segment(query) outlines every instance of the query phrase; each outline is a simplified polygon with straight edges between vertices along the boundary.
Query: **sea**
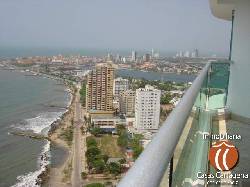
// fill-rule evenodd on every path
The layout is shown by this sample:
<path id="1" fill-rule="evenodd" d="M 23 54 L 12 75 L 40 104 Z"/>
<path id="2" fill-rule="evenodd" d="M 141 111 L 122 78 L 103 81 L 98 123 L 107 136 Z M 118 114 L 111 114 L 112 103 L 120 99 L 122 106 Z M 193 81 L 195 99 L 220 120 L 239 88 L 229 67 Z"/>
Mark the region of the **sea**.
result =
<path id="1" fill-rule="evenodd" d="M 51 124 L 62 116 L 67 111 L 67 107 L 71 101 L 71 94 L 61 82 L 40 76 L 28 76 L 26 72 L 22 72 L 5 70 L 0 70 L 0 187 L 7 187 L 11 186 L 16 187 L 35 187 L 36 185 L 37 176 L 43 172 L 48 164 L 59 164 L 54 156 L 59 155 L 62 157 L 67 154 L 65 150 L 51 145 L 47 140 L 38 140 L 20 136 L 12 135 L 9 133 L 13 131 L 25 130 L 37 133 L 47 134 Z"/>

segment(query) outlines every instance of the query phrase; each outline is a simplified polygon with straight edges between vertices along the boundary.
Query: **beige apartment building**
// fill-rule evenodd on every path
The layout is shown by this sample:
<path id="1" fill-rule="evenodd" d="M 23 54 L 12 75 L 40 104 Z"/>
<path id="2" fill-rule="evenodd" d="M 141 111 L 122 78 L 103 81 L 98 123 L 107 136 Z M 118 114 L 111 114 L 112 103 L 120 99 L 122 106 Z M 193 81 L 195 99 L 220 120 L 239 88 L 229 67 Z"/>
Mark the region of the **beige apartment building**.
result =
<path id="1" fill-rule="evenodd" d="M 114 68 L 111 61 L 106 63 L 96 65 L 96 68 L 93 70 L 88 74 L 86 90 L 87 90 L 86 100 L 86 104 L 87 110 L 90 113 L 112 113 L 113 111 L 113 90 L 114 72 Z"/>

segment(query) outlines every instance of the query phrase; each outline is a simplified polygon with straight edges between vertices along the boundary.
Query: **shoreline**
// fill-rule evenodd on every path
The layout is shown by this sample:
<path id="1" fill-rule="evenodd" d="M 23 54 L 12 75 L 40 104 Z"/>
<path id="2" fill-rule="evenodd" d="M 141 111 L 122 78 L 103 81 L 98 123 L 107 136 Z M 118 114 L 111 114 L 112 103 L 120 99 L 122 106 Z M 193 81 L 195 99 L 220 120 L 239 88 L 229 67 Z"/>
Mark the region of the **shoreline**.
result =
<path id="1" fill-rule="evenodd" d="M 131 68 L 118 67 L 117 70 L 124 70 L 135 71 L 139 71 L 149 73 L 157 73 L 165 75 L 185 75 L 190 76 L 188 75 L 192 76 L 196 76 L 199 74 L 197 73 L 188 73 L 180 72 L 182 73 L 178 72 L 169 72 L 161 71 L 145 70 L 141 69 Z"/>
<path id="2" fill-rule="evenodd" d="M 71 180 L 66 179 L 65 181 L 64 172 L 68 165 L 69 166 L 72 159 L 72 157 L 71 146 L 68 145 L 66 141 L 61 138 L 60 135 L 62 131 L 63 130 L 68 127 L 71 126 L 71 122 L 74 116 L 74 112 L 75 100 L 76 95 L 74 89 L 75 88 L 70 85 L 69 86 L 67 81 L 65 81 L 61 80 L 70 92 L 71 96 L 70 104 L 68 105 L 67 110 L 60 118 L 52 123 L 48 132 L 48 137 L 50 141 L 50 143 L 59 148 L 64 149 L 67 153 L 62 163 L 61 163 L 55 167 L 51 167 L 51 163 L 47 165 L 46 170 L 44 171 L 39 175 L 37 180 L 40 181 L 39 185 L 42 186 L 51 186 L 51 184 L 52 183 L 57 184 L 61 182 L 63 183 L 57 186 L 68 186 L 67 184 L 69 184 Z M 52 185 L 52 186 L 56 186 L 58 185 Z"/>
<path id="3" fill-rule="evenodd" d="M 135 79 L 144 79 L 152 81 L 160 81 L 169 82 L 184 83 L 193 82 L 194 78 L 195 80 L 196 75 L 192 74 L 187 74 L 179 73 L 181 74 L 173 73 L 156 72 L 152 71 L 140 70 L 123 68 L 122 69 L 118 69 L 116 74 L 118 78 L 119 77 L 123 77 L 127 78 L 131 77 Z"/>
<path id="4" fill-rule="evenodd" d="M 70 100 L 65 108 L 65 112 L 60 115 L 55 121 L 51 123 L 47 132 L 47 140 L 45 140 L 45 144 L 42 148 L 42 152 L 38 155 L 38 159 L 37 161 L 40 167 L 34 172 L 39 172 L 34 180 L 34 184 L 37 186 L 49 186 L 50 181 L 54 181 L 53 177 L 56 176 L 52 174 L 58 173 L 61 174 L 59 178 L 63 179 L 63 174 L 66 167 L 71 160 L 72 156 L 71 146 L 68 145 L 67 142 L 60 137 L 61 131 L 66 127 L 71 125 L 71 120 L 74 116 L 74 112 L 76 93 L 75 91 L 76 89 L 72 81 L 66 80 L 56 76 L 50 75 L 43 73 L 39 73 L 31 71 L 24 71 L 16 67 L 10 70 L 3 69 L 6 71 L 16 71 L 21 73 L 25 73 L 27 75 L 31 75 L 36 74 L 35 77 L 45 78 L 57 81 L 65 86 L 65 93 L 67 92 L 70 96 Z M 67 153 L 63 161 L 54 168 L 51 167 L 51 144 L 60 149 L 64 149 Z M 66 186 L 61 184 L 59 185 L 51 185 L 54 186 Z M 66 184 L 67 181 L 63 181 L 63 184 Z M 15 187 L 19 182 L 14 184 Z M 53 171 L 58 170 L 60 171 Z M 70 183 L 70 178 L 69 180 Z"/>
<path id="5" fill-rule="evenodd" d="M 58 77 L 55 77 L 40 73 L 37 77 L 50 79 L 52 81 L 56 81 L 55 84 L 59 84 L 64 86 L 64 92 L 67 96 L 67 101 L 64 108 L 60 108 L 64 110 L 57 116 L 55 120 L 50 123 L 46 128 L 46 134 L 42 140 L 44 143 L 41 148 L 41 152 L 37 156 L 37 168 L 33 171 L 27 173 L 21 174 L 16 177 L 16 182 L 11 186 L 16 187 L 24 185 L 31 184 L 35 186 L 42 186 L 46 182 L 49 177 L 51 167 L 52 149 L 52 145 L 61 149 L 65 149 L 65 158 L 60 160 L 64 160 L 57 165 L 61 165 L 68 156 L 69 148 L 63 144 L 59 144 L 56 140 L 54 141 L 51 137 L 55 132 L 61 125 L 70 113 L 72 113 L 72 106 L 74 102 L 75 96 L 75 88 L 74 84 L 70 81 L 65 80 Z M 14 71 L 22 73 L 20 69 L 16 68 L 12 70 L 8 70 L 4 69 L 4 71 Z M 31 74 L 35 73 L 30 71 L 31 72 L 25 72 L 24 76 L 28 75 L 25 73 Z M 44 133 L 41 131 L 42 135 Z M 57 156 L 54 157 L 57 158 Z"/>

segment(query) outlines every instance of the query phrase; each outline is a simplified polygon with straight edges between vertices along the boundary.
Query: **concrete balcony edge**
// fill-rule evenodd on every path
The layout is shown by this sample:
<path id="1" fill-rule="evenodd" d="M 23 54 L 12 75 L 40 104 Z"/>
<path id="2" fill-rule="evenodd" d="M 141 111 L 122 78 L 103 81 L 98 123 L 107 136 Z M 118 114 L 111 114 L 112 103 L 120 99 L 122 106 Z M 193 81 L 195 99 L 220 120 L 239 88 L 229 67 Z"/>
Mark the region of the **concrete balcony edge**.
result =
<path id="1" fill-rule="evenodd" d="M 234 9 L 235 5 L 235 1 L 233 0 L 209 0 L 210 6 L 211 11 L 214 16 L 221 19 L 231 21 L 232 19 L 232 12 Z"/>

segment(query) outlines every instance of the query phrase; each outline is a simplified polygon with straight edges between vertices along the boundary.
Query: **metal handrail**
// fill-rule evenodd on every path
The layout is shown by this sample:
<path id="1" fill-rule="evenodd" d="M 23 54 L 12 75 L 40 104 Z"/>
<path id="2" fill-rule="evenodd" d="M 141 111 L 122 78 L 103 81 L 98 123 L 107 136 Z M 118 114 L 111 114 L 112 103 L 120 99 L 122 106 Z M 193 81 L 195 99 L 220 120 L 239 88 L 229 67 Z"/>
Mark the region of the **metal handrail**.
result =
<path id="1" fill-rule="evenodd" d="M 189 116 L 196 99 L 204 80 L 212 63 L 208 62 L 199 75 L 195 80 L 192 85 L 187 91 L 179 103 L 169 116 L 150 143 L 142 153 L 131 168 L 122 179 L 118 185 L 118 187 L 158 187 L 169 163 L 173 155 L 176 146 L 182 133 L 184 127 Z"/>

